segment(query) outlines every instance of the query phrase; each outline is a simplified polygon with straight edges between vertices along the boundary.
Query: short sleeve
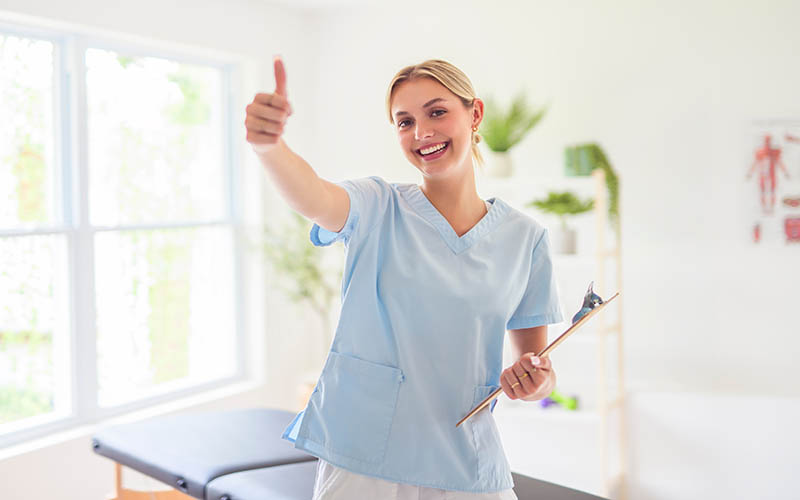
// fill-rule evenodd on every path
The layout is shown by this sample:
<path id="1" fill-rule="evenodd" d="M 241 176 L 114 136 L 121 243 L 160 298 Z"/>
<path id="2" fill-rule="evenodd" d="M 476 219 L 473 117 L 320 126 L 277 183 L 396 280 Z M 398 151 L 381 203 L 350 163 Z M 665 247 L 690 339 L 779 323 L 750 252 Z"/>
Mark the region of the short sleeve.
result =
<path id="1" fill-rule="evenodd" d="M 562 322 L 564 320 L 559 298 L 550 252 L 550 246 L 548 230 L 544 229 L 532 252 L 532 260 L 526 289 L 520 302 L 506 326 L 507 330 L 527 328 Z"/>
<path id="2" fill-rule="evenodd" d="M 335 183 L 347 191 L 350 201 L 350 206 L 347 218 L 343 227 L 339 232 L 332 232 L 314 223 L 310 232 L 310 240 L 316 246 L 327 246 L 341 239 L 348 246 L 352 237 L 366 232 L 377 223 L 385 210 L 389 196 L 387 190 L 391 189 L 383 178 L 375 176 L 361 178 L 346 180 Z"/>

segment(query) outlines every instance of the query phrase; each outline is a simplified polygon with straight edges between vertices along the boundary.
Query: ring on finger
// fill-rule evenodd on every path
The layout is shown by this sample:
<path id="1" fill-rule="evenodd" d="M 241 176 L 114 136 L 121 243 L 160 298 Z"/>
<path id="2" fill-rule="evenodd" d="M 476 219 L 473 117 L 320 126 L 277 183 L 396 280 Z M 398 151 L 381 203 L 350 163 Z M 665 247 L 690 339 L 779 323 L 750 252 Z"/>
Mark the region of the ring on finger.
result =
<path id="1" fill-rule="evenodd" d="M 529 377 L 533 380 L 533 378 L 531 374 L 526 370 L 524 374 L 520 375 L 515 374 L 516 378 L 517 377 L 518 381 L 513 383 L 511 386 L 513 388 L 517 386 L 517 385 L 521 385 L 521 382 L 522 378 Z"/>

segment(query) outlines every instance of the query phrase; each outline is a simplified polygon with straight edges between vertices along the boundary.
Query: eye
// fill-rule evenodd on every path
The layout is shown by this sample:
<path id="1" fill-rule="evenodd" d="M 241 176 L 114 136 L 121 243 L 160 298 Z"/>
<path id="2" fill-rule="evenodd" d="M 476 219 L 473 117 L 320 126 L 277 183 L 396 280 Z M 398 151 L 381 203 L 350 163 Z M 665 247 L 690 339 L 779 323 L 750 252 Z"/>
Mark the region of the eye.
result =
<path id="1" fill-rule="evenodd" d="M 448 111 L 442 109 L 438 109 L 431 112 L 432 116 L 436 116 L 437 117 L 442 115 L 434 115 L 435 113 L 439 113 L 444 114 Z M 403 120 L 397 123 L 398 127 L 402 128 L 404 123 L 411 120 Z"/>

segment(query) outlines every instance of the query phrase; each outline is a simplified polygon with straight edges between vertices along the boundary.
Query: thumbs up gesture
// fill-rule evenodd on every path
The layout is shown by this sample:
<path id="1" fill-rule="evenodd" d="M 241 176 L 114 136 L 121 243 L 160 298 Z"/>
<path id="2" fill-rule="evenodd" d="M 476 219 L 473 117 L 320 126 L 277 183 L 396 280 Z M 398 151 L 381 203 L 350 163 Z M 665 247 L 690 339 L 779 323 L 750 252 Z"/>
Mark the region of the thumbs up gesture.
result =
<path id="1" fill-rule="evenodd" d="M 247 132 L 247 140 L 252 146 L 256 153 L 267 152 L 276 146 L 283 132 L 287 119 L 292 113 L 292 108 L 287 98 L 286 81 L 286 75 L 282 60 L 277 55 L 274 60 L 274 70 L 276 81 L 276 88 L 274 93 L 258 93 L 246 108 L 246 115 L 245 124 Z"/>

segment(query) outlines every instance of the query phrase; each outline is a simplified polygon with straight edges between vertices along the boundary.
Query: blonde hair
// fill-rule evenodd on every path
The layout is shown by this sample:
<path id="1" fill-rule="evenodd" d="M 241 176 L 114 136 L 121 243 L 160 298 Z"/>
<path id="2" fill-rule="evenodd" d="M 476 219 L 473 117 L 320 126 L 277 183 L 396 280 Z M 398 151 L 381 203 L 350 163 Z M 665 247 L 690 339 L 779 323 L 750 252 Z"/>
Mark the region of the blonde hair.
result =
<path id="1" fill-rule="evenodd" d="M 437 81 L 459 98 L 464 106 L 468 108 L 472 106 L 476 97 L 474 89 L 468 77 L 459 69 L 447 61 L 436 59 L 430 59 L 418 64 L 405 67 L 396 74 L 390 84 L 386 96 L 386 108 L 390 123 L 394 126 L 394 120 L 391 113 L 391 101 L 394 90 L 401 83 L 415 79 L 428 77 Z M 477 146 L 482 137 L 474 130 L 472 134 L 471 154 L 481 168 L 484 164 L 484 160 Z"/>

